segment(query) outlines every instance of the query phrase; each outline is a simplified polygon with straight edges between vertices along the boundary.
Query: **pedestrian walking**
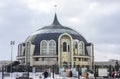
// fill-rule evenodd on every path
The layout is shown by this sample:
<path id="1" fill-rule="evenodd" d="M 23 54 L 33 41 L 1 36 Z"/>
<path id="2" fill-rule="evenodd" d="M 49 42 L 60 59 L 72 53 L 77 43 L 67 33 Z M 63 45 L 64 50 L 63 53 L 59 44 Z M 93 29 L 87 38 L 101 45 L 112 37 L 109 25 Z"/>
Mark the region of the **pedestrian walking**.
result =
<path id="1" fill-rule="evenodd" d="M 70 69 L 69 76 L 70 77 L 74 76 L 73 75 L 72 71 Z"/>
<path id="2" fill-rule="evenodd" d="M 111 73 L 111 77 L 114 79 L 115 75 L 115 73 L 114 68 Z"/>
<path id="3" fill-rule="evenodd" d="M 46 79 L 48 76 L 48 71 L 46 69 L 43 74 L 44 75 L 44 79 Z"/>

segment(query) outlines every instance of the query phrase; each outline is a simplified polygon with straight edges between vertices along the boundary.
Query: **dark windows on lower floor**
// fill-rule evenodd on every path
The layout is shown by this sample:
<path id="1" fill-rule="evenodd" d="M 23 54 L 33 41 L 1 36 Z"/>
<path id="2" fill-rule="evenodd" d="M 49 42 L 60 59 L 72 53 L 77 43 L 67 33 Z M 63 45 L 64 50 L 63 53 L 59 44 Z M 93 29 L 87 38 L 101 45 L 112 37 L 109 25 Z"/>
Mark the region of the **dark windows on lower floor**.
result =
<path id="1" fill-rule="evenodd" d="M 35 58 L 35 61 L 39 61 L 39 58 Z"/>

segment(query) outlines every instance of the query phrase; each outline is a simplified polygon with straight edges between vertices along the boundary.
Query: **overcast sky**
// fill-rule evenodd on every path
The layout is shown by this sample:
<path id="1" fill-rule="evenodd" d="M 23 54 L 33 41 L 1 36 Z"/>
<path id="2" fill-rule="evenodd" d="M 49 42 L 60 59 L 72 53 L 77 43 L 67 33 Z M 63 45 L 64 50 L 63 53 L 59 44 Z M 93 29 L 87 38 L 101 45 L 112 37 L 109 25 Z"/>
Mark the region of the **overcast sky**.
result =
<path id="1" fill-rule="evenodd" d="M 15 41 L 15 44 L 13 50 L 13 60 L 16 60 L 18 44 L 25 41 L 25 40 L 30 34 L 34 32 L 38 29 L 45 26 L 45 25 L 49 25 L 52 23 L 55 12 L 57 13 L 58 19 L 61 24 L 68 27 L 73 29 L 80 33 L 88 42 L 92 42 L 94 45 L 95 61 L 106 61 L 110 59 L 116 59 L 120 60 L 120 11 L 120 0 L 0 0 L 0 60 L 10 60 L 11 56 L 11 48 L 10 41 Z M 56 12 L 54 6 L 55 5 L 56 5 L 57 4 Z"/>

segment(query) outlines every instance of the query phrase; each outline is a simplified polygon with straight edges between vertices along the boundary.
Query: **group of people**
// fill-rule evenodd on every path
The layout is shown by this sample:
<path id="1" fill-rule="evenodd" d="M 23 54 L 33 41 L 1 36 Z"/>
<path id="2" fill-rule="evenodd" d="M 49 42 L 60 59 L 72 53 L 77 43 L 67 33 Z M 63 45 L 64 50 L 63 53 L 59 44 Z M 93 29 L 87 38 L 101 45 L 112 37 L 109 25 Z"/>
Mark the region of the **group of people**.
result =
<path id="1" fill-rule="evenodd" d="M 73 77 L 73 74 L 71 70 L 67 71 L 69 70 L 63 70 L 61 74 L 62 74 L 63 77 Z"/>
<path id="2" fill-rule="evenodd" d="M 109 72 L 109 76 L 113 78 L 118 78 L 116 77 L 120 78 L 120 70 L 116 71 L 113 69 L 112 70 L 110 74 Z"/>
<path id="3" fill-rule="evenodd" d="M 61 73 L 62 76 L 65 77 L 73 77 L 73 73 L 71 69 L 64 69 Z M 85 71 L 83 75 L 79 69 L 78 75 L 81 76 L 88 78 L 88 74 L 86 70 L 86 73 Z M 44 78 L 45 79 L 49 76 L 49 71 L 46 69 L 43 73 L 42 76 L 43 74 Z"/>
<path id="4" fill-rule="evenodd" d="M 73 77 L 73 74 L 71 70 L 69 72 L 65 70 L 62 72 L 62 73 L 64 77 Z M 48 70 L 45 70 L 42 75 L 44 76 L 44 79 L 46 79 L 49 75 L 49 74 Z"/>
<path id="5" fill-rule="evenodd" d="M 79 77 L 82 77 L 88 78 L 88 74 L 89 75 L 86 69 L 84 72 L 81 72 L 81 70 L 75 72 L 77 73 L 75 73 L 71 70 L 69 69 L 64 70 L 62 72 L 62 76 L 65 77 L 78 77 L 77 75 L 78 73 Z"/>

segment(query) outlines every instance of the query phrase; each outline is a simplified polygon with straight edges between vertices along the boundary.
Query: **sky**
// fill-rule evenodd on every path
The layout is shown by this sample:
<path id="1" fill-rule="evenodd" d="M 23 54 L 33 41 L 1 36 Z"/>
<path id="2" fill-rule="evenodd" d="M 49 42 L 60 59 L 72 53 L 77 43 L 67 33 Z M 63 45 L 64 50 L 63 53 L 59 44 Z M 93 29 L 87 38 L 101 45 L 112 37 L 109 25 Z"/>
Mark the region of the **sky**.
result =
<path id="1" fill-rule="evenodd" d="M 120 60 L 120 33 L 119 28 L 120 30 L 120 0 L 0 0 L 0 60 L 11 60 L 11 48 L 10 41 L 15 41 L 15 45 L 13 46 L 12 59 L 16 60 L 18 48 L 18 44 L 24 42 L 26 38 L 40 28 L 45 27 L 43 26 L 50 25 L 53 21 L 55 12 L 57 14 L 59 22 L 63 25 L 65 26 L 73 29 L 80 33 L 87 41 L 87 42 L 91 42 L 95 45 L 94 46 L 95 61 L 107 61 L 111 59 L 115 59 Z M 54 5 L 58 5 L 55 9 Z"/>

